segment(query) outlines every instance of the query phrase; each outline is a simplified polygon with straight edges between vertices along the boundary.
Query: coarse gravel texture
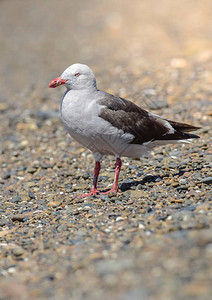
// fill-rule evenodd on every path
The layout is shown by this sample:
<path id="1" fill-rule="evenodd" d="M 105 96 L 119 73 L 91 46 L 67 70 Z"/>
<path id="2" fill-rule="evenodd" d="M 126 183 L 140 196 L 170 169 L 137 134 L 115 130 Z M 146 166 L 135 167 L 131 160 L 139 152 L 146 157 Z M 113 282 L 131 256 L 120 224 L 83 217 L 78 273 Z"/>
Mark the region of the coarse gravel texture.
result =
<path id="1" fill-rule="evenodd" d="M 178 1 L 163 0 L 160 4 L 153 0 L 148 2 L 135 0 L 133 7 L 128 1 L 64 1 L 43 1 L 21 0 L 17 1 L 0 1 L 1 51 L 5 58 L 0 68 L 0 78 L 2 82 L 0 96 L 1 150 L 0 188 L 0 300 L 17 299 L 61 299 L 168 300 L 210 300 L 212 292 L 212 171 L 211 125 L 212 109 L 212 73 L 211 4 L 210 0 L 196 1 L 184 1 L 183 10 Z M 75 62 L 87 63 L 95 72 L 99 88 L 134 101 L 138 105 L 170 119 L 189 123 L 202 127 L 196 132 L 200 137 L 191 143 L 170 145 L 153 149 L 151 155 L 136 159 L 124 158 L 119 182 L 120 192 L 112 198 L 105 195 L 83 199 L 77 198 L 78 194 L 90 191 L 94 162 L 93 155 L 70 138 L 62 126 L 59 113 L 60 102 L 64 89 L 48 90 L 48 82 L 62 72 L 66 67 Z M 113 157 L 104 157 L 99 182 L 99 189 L 104 190 L 110 187 L 113 181 L 115 161 Z"/>

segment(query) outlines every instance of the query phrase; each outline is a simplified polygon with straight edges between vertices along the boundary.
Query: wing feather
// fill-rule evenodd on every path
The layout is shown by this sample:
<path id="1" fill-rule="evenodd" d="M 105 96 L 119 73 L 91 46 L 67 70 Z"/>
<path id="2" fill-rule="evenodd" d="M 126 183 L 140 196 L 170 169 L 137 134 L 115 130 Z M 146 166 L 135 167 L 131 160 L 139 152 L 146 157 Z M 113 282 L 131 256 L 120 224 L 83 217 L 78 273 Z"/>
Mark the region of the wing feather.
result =
<path id="1" fill-rule="evenodd" d="M 106 93 L 105 92 L 105 97 L 99 100 L 98 102 L 102 107 L 99 116 L 110 123 L 115 127 L 133 135 L 134 137 L 131 143 L 134 144 L 142 144 L 146 142 L 158 140 L 180 140 L 190 138 L 197 138 L 198 136 L 186 133 L 186 132 L 196 130 L 199 128 L 188 124 L 171 121 L 160 117 L 154 114 L 150 113 L 143 109 L 139 107 L 131 101 Z"/>

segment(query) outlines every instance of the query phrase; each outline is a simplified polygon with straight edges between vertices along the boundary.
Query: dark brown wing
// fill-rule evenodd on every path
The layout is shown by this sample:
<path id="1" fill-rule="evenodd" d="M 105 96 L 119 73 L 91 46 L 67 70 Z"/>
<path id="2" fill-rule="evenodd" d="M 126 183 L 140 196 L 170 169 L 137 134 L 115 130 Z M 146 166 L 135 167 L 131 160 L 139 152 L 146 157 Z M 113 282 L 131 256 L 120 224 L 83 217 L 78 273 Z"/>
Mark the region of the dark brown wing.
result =
<path id="1" fill-rule="evenodd" d="M 167 119 L 167 120 L 175 130 L 183 132 L 187 132 L 194 131 L 200 129 L 200 127 L 197 127 L 189 124 L 183 123 L 172 121 Z"/>
<path id="2" fill-rule="evenodd" d="M 105 120 L 109 122 L 115 127 L 133 135 L 135 137 L 131 143 L 136 144 L 142 144 L 145 142 L 156 140 L 175 140 L 193 138 L 197 138 L 198 136 L 185 133 L 187 131 L 199 129 L 191 125 L 166 120 L 156 115 L 150 113 L 128 100 L 106 93 L 105 92 L 105 97 L 97 102 L 104 106 L 101 110 L 99 116 Z"/>

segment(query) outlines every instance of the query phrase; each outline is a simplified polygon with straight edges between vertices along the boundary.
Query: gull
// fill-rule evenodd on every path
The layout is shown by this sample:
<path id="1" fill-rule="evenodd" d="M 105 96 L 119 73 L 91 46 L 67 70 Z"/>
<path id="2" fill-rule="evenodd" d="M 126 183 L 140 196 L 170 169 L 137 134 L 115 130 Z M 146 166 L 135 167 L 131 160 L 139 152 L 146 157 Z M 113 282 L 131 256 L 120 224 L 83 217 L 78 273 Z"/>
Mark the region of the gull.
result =
<path id="1" fill-rule="evenodd" d="M 93 72 L 87 65 L 76 63 L 67 68 L 60 77 L 53 80 L 49 83 L 49 87 L 54 88 L 64 84 L 67 89 L 62 99 L 61 106 L 61 117 L 65 127 L 72 138 L 85 147 L 91 150 L 94 156 L 95 162 L 94 174 L 92 187 L 89 193 L 81 195 L 81 197 L 96 195 L 100 193 L 97 188 L 98 178 L 101 166 L 100 161 L 104 155 L 112 155 L 116 157 L 114 182 L 111 189 L 105 193 L 117 194 L 118 188 L 118 181 L 122 163 L 121 157 L 125 157 L 138 158 L 150 151 L 156 146 L 164 145 L 169 143 L 184 142 L 188 139 L 199 138 L 198 136 L 187 132 L 199 129 L 199 127 L 187 124 L 169 120 L 147 111 L 130 101 L 97 89 L 96 80 Z"/>

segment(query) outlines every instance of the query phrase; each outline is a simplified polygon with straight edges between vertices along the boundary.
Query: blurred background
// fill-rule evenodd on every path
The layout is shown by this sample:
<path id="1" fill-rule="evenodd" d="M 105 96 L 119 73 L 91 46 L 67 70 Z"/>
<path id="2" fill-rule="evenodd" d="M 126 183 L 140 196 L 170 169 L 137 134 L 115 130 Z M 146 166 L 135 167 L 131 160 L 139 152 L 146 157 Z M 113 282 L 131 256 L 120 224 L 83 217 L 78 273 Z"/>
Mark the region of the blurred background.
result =
<path id="1" fill-rule="evenodd" d="M 170 63 L 179 67 L 184 67 L 188 60 L 192 60 L 197 64 L 208 63 L 207 68 L 211 68 L 212 48 L 212 2 L 208 0 L 186 0 L 182 1 L 156 0 L 143 1 L 139 0 L 130 1 L 126 0 L 107 1 L 89 0 L 36 0 L 0 0 L 0 52 L 1 56 L 0 75 L 0 97 L 4 98 L 22 91 L 27 86 L 47 86 L 49 81 L 56 76 L 60 75 L 63 70 L 73 63 L 78 62 L 87 64 L 98 74 L 105 74 L 125 68 L 132 71 L 146 69 L 160 68 Z"/>
<path id="2" fill-rule="evenodd" d="M 0 299 L 38 299 L 65 300 L 69 299 L 158 300 L 211 300 L 212 274 L 211 202 L 210 185 L 212 181 L 210 164 L 212 100 L 212 0 L 206 0 L 59 0 L 0 0 L 0 121 L 1 127 L 0 146 L 1 150 L 0 185 L 0 275 Z M 95 199 L 80 200 L 73 195 L 89 189 L 93 168 L 93 158 L 90 152 L 72 141 L 64 129 L 59 114 L 60 101 L 66 88 L 48 89 L 49 81 L 60 75 L 68 66 L 77 62 L 88 64 L 95 73 L 98 88 L 128 99 L 162 116 L 202 127 L 197 133 L 201 138 L 192 144 L 168 146 L 156 149 L 151 159 L 145 157 L 138 161 L 124 159 L 120 181 L 132 187 L 113 200 Z M 112 183 L 114 171 L 114 160 L 106 158 L 101 174 L 101 184 L 108 186 Z M 147 174 L 158 180 L 147 182 L 143 180 Z"/>

